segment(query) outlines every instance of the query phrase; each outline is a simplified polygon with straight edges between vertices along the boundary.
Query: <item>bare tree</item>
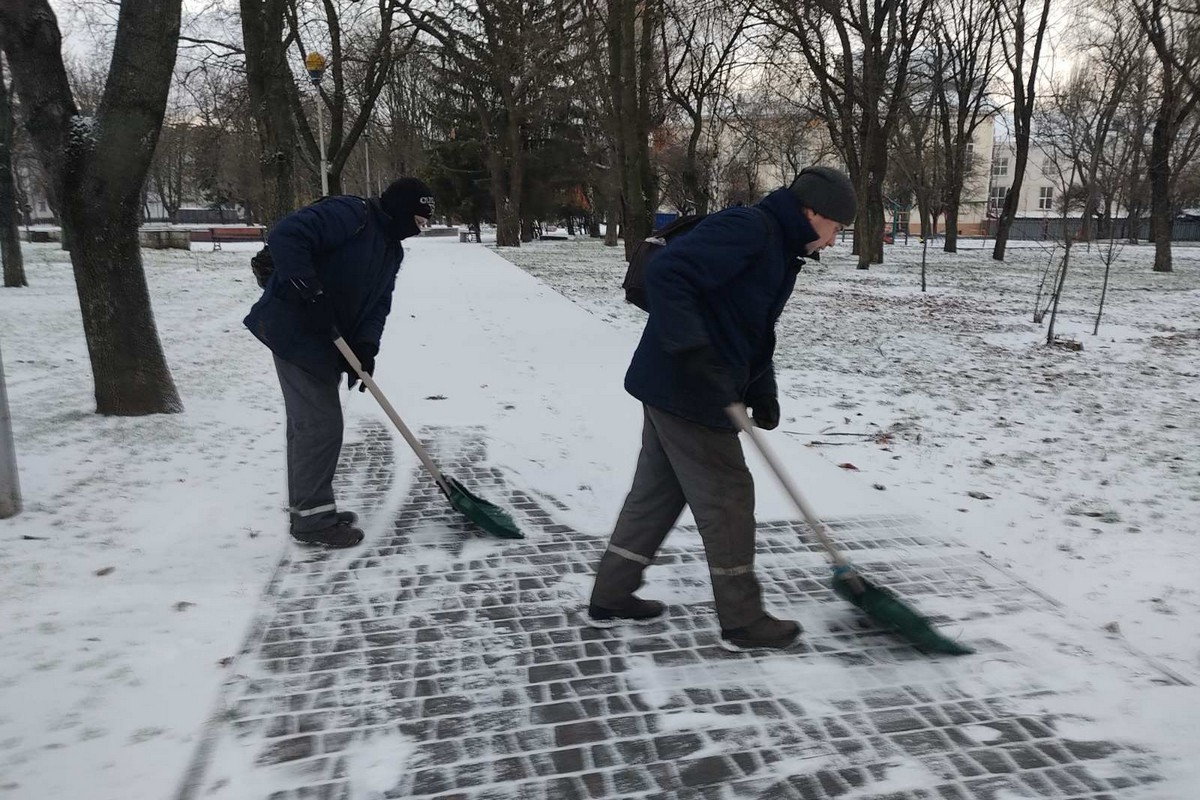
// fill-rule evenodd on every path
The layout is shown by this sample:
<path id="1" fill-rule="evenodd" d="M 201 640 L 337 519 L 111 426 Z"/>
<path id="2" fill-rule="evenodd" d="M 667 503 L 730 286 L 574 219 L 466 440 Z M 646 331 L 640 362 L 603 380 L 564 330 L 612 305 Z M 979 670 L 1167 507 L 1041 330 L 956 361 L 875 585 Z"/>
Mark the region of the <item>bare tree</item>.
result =
<path id="1" fill-rule="evenodd" d="M 604 245 L 613 248 L 620 243 L 624 173 L 619 162 L 618 153 L 621 137 L 621 120 L 617 117 L 616 100 L 610 81 L 609 16 L 594 0 L 585 0 L 582 24 L 583 62 L 577 95 L 582 102 L 585 118 L 590 121 L 584 139 L 585 153 L 592 167 L 592 190 L 590 194 L 593 211 L 590 235 L 599 236 L 599 218 L 605 218 Z"/>
<path id="2" fill-rule="evenodd" d="M 1012 185 L 1005 198 L 998 223 L 992 259 L 1004 261 L 1011 226 L 1015 218 L 1028 158 L 1034 108 L 1036 103 L 1036 89 L 1042 50 L 1051 10 L 1051 0 L 1041 0 L 1040 9 L 1036 0 L 991 0 L 999 23 L 999 37 L 1006 71 L 1011 81 L 1015 152 L 1015 166 Z"/>
<path id="3" fill-rule="evenodd" d="M 1054 140 L 1061 141 L 1064 134 L 1075 140 L 1069 148 L 1079 160 L 1075 165 L 1083 196 L 1080 238 L 1088 242 L 1095 238 L 1094 220 L 1105 201 L 1106 189 L 1102 174 L 1115 172 L 1122 164 L 1111 160 L 1114 152 L 1129 153 L 1131 144 L 1138 144 L 1145 127 L 1122 124 L 1123 111 L 1146 73 L 1145 35 L 1130 17 L 1127 6 L 1120 0 L 1115 0 L 1095 9 L 1090 9 L 1081 16 L 1079 32 L 1083 62 L 1064 86 L 1057 86 L 1040 125 Z M 1053 148 L 1060 155 L 1064 154 L 1062 145 Z"/>
<path id="4" fill-rule="evenodd" d="M 0 5 L 0 42 L 13 70 L 15 89 L 27 113 L 26 126 L 56 187 L 65 230 L 71 236 L 71 256 L 95 384 L 98 413 L 132 415 L 181 411 L 182 407 L 157 335 L 139 247 L 140 194 L 162 123 L 178 43 L 181 0 L 122 0 L 108 78 L 96 116 L 81 116 L 67 80 L 58 25 L 47 0 L 12 0 Z"/>
<path id="5" fill-rule="evenodd" d="M 1171 195 L 1172 166 L 1171 155 L 1181 128 L 1200 102 L 1200 8 L 1182 6 L 1172 6 L 1163 0 L 1131 0 L 1139 24 L 1148 36 L 1159 63 L 1159 100 L 1152 135 L 1148 167 L 1150 187 L 1151 219 L 1151 233 L 1155 243 L 1154 272 L 1172 272 L 1171 238 L 1174 213 Z"/>
<path id="6" fill-rule="evenodd" d="M 730 95 L 730 84 L 737 71 L 736 55 L 742 40 L 749 13 L 748 6 L 730 6 L 722 2 L 700 4 L 675 0 L 666 3 L 664 24 L 660 27 L 664 95 L 685 118 L 683 129 L 686 142 L 678 156 L 677 184 L 683 197 L 682 204 L 690 206 L 698 214 L 708 214 L 711 198 L 713 152 L 718 144 L 715 137 L 719 105 Z"/>
<path id="7" fill-rule="evenodd" d="M 265 189 L 262 216 L 266 224 L 272 224 L 295 209 L 297 204 L 296 161 L 298 142 L 297 126 L 294 118 L 292 97 L 296 92 L 294 77 L 287 64 L 287 50 L 290 39 L 285 36 L 285 8 L 288 0 L 240 0 L 241 24 L 244 48 L 246 79 L 251 115 L 256 124 L 260 147 L 259 164 Z"/>
<path id="8" fill-rule="evenodd" d="M 21 251 L 18 225 L 19 213 L 14 169 L 13 164 L 14 124 L 13 109 L 2 59 L 0 59 L 0 257 L 3 261 L 4 287 L 20 287 L 28 285 L 24 269 Z"/>
<path id="9" fill-rule="evenodd" d="M 655 44 L 662 15 L 662 0 L 609 0 L 606 30 L 608 49 L 608 84 L 613 106 L 613 119 L 616 125 L 616 165 L 620 179 L 620 195 L 626 258 L 630 257 L 635 246 L 650 233 L 658 199 L 657 182 L 649 146 L 661 85 L 656 63 Z"/>
<path id="10" fill-rule="evenodd" d="M 737 91 L 727 114 L 728 136 L 750 143 L 767 173 L 767 185 L 789 185 L 806 166 L 838 157 L 838 149 L 830 139 L 824 121 L 812 109 L 812 97 L 818 90 L 812 86 L 812 79 L 806 61 L 784 52 L 763 53 L 764 58 L 747 64 L 755 78 L 745 91 Z"/>
<path id="11" fill-rule="evenodd" d="M 995 45 L 997 34 L 996 5 L 988 0 L 945 0 L 938 13 L 933 46 L 933 92 L 937 105 L 938 128 L 944 162 L 946 219 L 944 251 L 950 253 L 957 252 L 958 224 L 964 191 L 977 163 L 971 149 L 978 127 L 994 112 L 989 97 L 1000 64 Z"/>
<path id="12" fill-rule="evenodd" d="M 937 221 L 943 212 L 946 194 L 945 167 L 946 163 L 939 134 L 938 99 L 937 87 L 941 80 L 934 52 L 926 50 L 915 61 L 911 80 L 912 101 L 901 109 L 890 159 L 889 194 L 893 207 L 909 200 L 915 201 L 920 218 L 922 239 L 927 239 L 936 232 Z"/>
<path id="13" fill-rule="evenodd" d="M 148 186 L 162 205 L 168 220 L 172 222 L 177 221 L 179 210 L 184 202 L 186 193 L 191 189 L 189 178 L 192 171 L 193 154 L 191 150 L 194 130 L 194 125 L 189 122 L 172 122 L 164 126 L 150 167 Z"/>
<path id="14" fill-rule="evenodd" d="M 814 109 L 825 121 L 832 139 L 839 148 L 859 195 L 859 213 L 854 232 L 859 270 L 883 261 L 884 183 L 888 168 L 888 150 L 903 108 L 909 101 L 910 60 L 922 37 L 933 0 L 876 0 L 848 5 L 831 0 L 818 0 L 812 3 L 796 3 L 791 0 L 758 0 L 761 20 L 781 37 L 772 49 L 792 44 L 803 54 L 817 87 Z"/>

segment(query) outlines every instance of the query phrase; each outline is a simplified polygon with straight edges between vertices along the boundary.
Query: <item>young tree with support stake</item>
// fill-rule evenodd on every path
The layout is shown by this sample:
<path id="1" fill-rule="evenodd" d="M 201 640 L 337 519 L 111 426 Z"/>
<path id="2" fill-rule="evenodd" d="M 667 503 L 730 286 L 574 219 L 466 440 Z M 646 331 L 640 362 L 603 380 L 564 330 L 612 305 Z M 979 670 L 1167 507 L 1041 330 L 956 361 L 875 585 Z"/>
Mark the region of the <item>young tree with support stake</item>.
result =
<path id="1" fill-rule="evenodd" d="M 159 341 L 142 263 L 138 233 L 141 216 L 141 193 L 163 120 L 180 31 L 181 0 L 122 0 L 112 58 L 102 100 L 94 117 L 80 115 L 64 68 L 61 34 L 48 0 L 10 0 L 0 5 L 0 43 L 13 71 L 15 90 L 26 112 L 26 127 L 49 174 L 71 244 L 71 257 L 93 374 L 98 414 L 127 415 L 179 412 L 183 409 Z"/>
<path id="2" fill-rule="evenodd" d="M 0 358 L 0 519 L 16 516 L 21 510 L 21 502 L 14 445 L 13 441 L 4 375 L 2 358 Z"/>

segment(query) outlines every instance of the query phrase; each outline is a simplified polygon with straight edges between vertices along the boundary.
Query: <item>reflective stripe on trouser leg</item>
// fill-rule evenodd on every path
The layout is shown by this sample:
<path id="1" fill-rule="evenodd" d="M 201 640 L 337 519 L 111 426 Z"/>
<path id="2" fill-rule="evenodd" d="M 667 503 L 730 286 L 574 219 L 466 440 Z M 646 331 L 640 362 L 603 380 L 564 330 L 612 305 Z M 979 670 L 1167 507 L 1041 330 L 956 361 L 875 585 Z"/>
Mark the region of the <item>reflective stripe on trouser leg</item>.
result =
<path id="1" fill-rule="evenodd" d="M 620 609 L 641 586 L 644 571 L 652 562 L 664 539 L 677 520 L 684 506 L 683 494 L 648 414 L 644 412 L 642 445 L 632 485 L 620 513 L 608 546 L 601 558 L 590 602 L 600 608 Z"/>
<path id="2" fill-rule="evenodd" d="M 342 443 L 343 421 L 340 399 L 338 395 L 339 375 L 335 372 L 321 380 L 293 364 L 274 358 L 283 396 L 287 418 L 287 463 L 289 502 L 292 530 L 296 532 L 310 532 L 327 527 L 336 521 L 336 505 L 332 485 Z"/>
<path id="3" fill-rule="evenodd" d="M 649 414 L 696 522 L 705 548 L 718 618 L 723 629 L 743 627 L 759 619 L 764 614 L 760 586 L 754 572 L 756 526 L 754 516 L 754 485 L 736 433 L 691 422 L 651 407 Z"/>

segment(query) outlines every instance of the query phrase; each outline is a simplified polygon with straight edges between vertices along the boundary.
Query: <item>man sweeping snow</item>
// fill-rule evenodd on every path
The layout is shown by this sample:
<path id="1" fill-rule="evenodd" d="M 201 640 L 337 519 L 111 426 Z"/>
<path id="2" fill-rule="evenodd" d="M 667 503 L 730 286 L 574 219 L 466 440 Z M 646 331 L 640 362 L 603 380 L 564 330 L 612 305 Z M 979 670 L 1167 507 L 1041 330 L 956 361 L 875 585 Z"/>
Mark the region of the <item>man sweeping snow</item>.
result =
<path id="1" fill-rule="evenodd" d="M 300 543 L 340 547 L 356 546 L 364 538 L 353 512 L 337 510 L 332 483 L 342 444 L 343 420 L 338 385 L 344 371 L 351 389 L 359 380 L 332 343 L 334 327 L 350 345 L 366 373 L 372 375 L 398 272 L 404 255 L 402 240 L 418 234 L 434 212 L 433 192 L 417 178 L 402 178 L 392 183 L 377 200 L 343 195 L 325 198 L 280 220 L 267 239 L 274 270 L 244 323 L 273 353 L 287 415 L 287 468 L 291 536 Z"/>
<path id="2" fill-rule="evenodd" d="M 751 407 L 756 426 L 770 430 L 779 424 L 780 410 L 772 360 L 776 341 L 774 326 L 792 292 L 801 260 L 832 244 L 839 231 L 854 220 L 858 198 L 847 176 L 833 168 L 805 168 L 790 186 L 771 193 L 754 207 L 730 208 L 705 218 L 693 229 L 673 240 L 644 269 L 649 318 L 625 379 L 626 390 L 644 404 L 642 446 L 633 483 L 599 567 L 586 619 L 595 627 L 652 620 L 664 614 L 664 603 L 637 597 L 643 574 L 687 504 L 695 518 L 707 557 L 723 644 L 729 649 L 782 648 L 794 641 L 802 629 L 795 621 L 777 619 L 765 612 L 754 568 L 755 541 L 754 488 L 737 433 L 724 408 L 739 401 Z"/>

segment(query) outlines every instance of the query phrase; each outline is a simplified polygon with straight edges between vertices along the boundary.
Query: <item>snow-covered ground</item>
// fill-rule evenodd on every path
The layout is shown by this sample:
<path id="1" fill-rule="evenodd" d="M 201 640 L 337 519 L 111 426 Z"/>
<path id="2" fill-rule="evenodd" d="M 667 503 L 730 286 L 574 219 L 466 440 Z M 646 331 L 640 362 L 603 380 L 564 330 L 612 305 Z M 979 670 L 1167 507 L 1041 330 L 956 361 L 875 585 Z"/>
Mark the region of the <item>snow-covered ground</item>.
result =
<path id="1" fill-rule="evenodd" d="M 914 236 L 908 245 L 887 246 L 885 264 L 857 271 L 847 239 L 805 266 L 778 326 L 777 365 L 785 431 L 837 464 L 853 464 L 858 478 L 957 537 L 994 557 L 1098 627 L 1106 626 L 1189 679 L 1200 679 L 1200 600 L 1193 577 L 1200 569 L 1200 469 L 1195 460 L 1200 434 L 1200 248 L 1176 247 L 1173 273 L 1153 273 L 1151 246 L 1125 246 L 1114 263 L 1098 336 L 1092 335 L 1104 272 L 1100 247 L 1075 247 L 1055 331 L 1084 345 L 1081 352 L 1045 347 L 1046 327 L 1032 322 L 1036 296 L 1047 265 L 1062 254 L 1038 242 L 1014 242 L 1006 262 L 994 262 L 983 242 L 969 241 L 956 256 L 928 248 L 926 293 L 920 291 L 921 248 Z M 582 240 L 500 250 L 505 255 L 613 325 L 640 330 L 644 314 L 619 300 L 624 266 L 620 249 Z"/>
<path id="2" fill-rule="evenodd" d="M 1097 628 L 1106 626 L 1187 679 L 1200 678 L 1200 630 L 1191 578 L 1200 557 L 1193 542 L 1200 478 L 1197 466 L 1200 332 L 1194 312 L 1200 287 L 1200 251 L 1177 248 L 1175 274 L 1152 274 L 1149 248 L 1127 248 L 1115 269 L 1100 336 L 1090 336 L 1101 267 L 1077 249 L 1058 329 L 1084 343 L 1082 352 L 1045 348 L 1043 327 L 1029 321 L 1047 254 L 1039 247 L 1014 248 L 1008 264 L 993 263 L 983 250 L 951 256 L 930 252 L 929 292 L 920 293 L 916 242 L 888 249 L 889 264 L 857 272 L 845 245 L 805 268 L 780 327 L 778 362 L 785 420 L 775 441 L 857 469 L 835 476 L 873 489 L 883 504 L 917 511 L 941 530 L 984 550 Z M 95 417 L 90 373 L 69 264 L 57 245 L 25 245 L 29 288 L 0 290 L 0 333 L 26 510 L 0 530 L 0 797 L 164 797 L 178 784 L 261 594 L 285 549 L 281 409 L 270 359 L 240 324 L 257 291 L 247 265 L 252 246 L 229 246 L 222 252 L 143 251 L 161 337 L 187 410 L 182 415 L 129 419 Z M 414 426 L 478 419 L 489 431 L 489 457 L 522 485 L 546 489 L 576 528 L 605 535 L 628 484 L 636 451 L 638 409 L 620 390 L 621 372 L 640 330 L 642 313 L 620 302 L 620 254 L 593 241 L 544 242 L 500 252 L 606 322 L 602 337 L 555 307 L 537 353 L 511 352 L 484 365 L 471 362 L 472 346 L 446 311 L 426 313 L 405 291 L 452 293 L 460 275 L 494 267 L 480 246 L 432 240 L 413 242 L 379 365 L 381 383 Z M 507 320 L 529 321 L 550 300 L 529 280 L 509 282 L 485 303 L 462 310 L 503 343 Z M 357 392 L 346 400 L 349 423 L 378 411 Z M 800 476 L 821 508 L 827 477 L 811 484 Z"/>

